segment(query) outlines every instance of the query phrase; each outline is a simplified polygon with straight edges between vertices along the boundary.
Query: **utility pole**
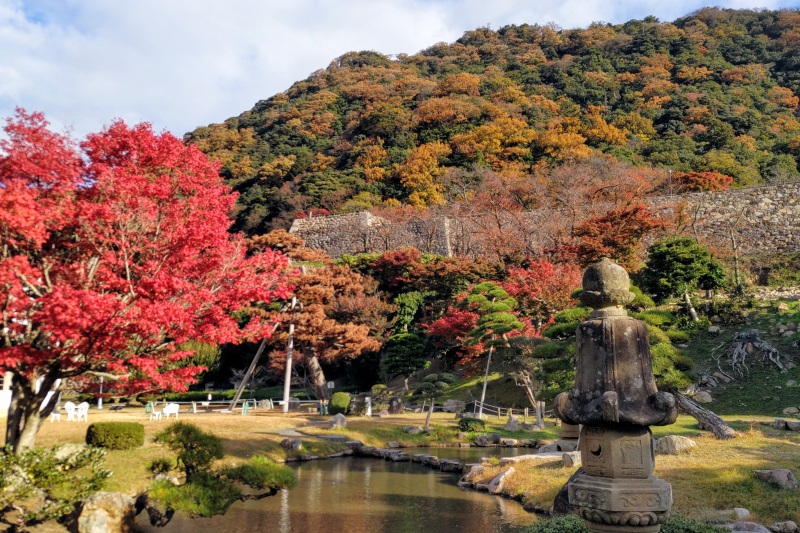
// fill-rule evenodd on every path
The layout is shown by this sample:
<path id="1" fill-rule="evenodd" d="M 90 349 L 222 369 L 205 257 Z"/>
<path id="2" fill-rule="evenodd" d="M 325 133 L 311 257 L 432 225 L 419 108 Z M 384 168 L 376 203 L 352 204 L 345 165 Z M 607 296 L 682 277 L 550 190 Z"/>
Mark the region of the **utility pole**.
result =
<path id="1" fill-rule="evenodd" d="M 487 388 L 488 378 L 494 344 L 493 342 L 489 348 L 487 362 L 483 384 L 482 392 L 481 397 L 478 414 L 478 419 L 482 418 L 482 416 L 485 398 Z M 496 335 L 492 333 L 492 341 L 496 340 Z"/>
<path id="2" fill-rule="evenodd" d="M 297 302 L 296 297 L 292 297 L 291 303 L 288 310 L 291 312 L 289 327 L 288 331 L 287 350 L 284 387 L 283 394 L 283 402 L 282 411 L 284 414 L 288 413 L 290 390 L 292 371 L 293 345 L 294 323 L 297 309 L 302 310 L 302 304 Z"/>

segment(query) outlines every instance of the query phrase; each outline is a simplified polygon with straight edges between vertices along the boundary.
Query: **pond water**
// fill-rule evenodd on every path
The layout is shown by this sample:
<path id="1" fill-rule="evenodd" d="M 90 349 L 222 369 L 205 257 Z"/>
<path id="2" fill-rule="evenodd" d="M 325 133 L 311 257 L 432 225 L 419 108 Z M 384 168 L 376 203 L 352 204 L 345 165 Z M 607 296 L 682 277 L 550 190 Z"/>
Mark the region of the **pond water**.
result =
<path id="1" fill-rule="evenodd" d="M 259 501 L 236 502 L 225 515 L 204 519 L 187 519 L 176 516 L 165 528 L 140 527 L 141 531 L 171 533 L 208 532 L 255 533 L 259 532 L 304 533 L 346 532 L 353 533 L 522 533 L 537 517 L 523 510 L 519 503 L 504 498 L 457 487 L 459 474 L 443 473 L 415 463 L 397 463 L 371 458 L 349 457 L 300 463 L 294 466 L 298 481 L 296 488 Z M 403 450 L 412 453 L 428 453 L 444 458 L 457 458 L 467 462 L 475 462 L 484 456 L 523 454 L 532 450 L 492 449 L 423 448 Z"/>

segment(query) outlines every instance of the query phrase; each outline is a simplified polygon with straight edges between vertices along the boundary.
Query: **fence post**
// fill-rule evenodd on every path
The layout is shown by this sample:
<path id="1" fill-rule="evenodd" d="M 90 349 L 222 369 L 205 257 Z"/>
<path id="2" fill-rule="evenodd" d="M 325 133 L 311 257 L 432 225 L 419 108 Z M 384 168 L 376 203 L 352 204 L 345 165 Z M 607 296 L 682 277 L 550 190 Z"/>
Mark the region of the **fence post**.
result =
<path id="1" fill-rule="evenodd" d="M 524 410 L 524 423 L 527 424 L 528 414 L 528 410 L 527 406 Z"/>

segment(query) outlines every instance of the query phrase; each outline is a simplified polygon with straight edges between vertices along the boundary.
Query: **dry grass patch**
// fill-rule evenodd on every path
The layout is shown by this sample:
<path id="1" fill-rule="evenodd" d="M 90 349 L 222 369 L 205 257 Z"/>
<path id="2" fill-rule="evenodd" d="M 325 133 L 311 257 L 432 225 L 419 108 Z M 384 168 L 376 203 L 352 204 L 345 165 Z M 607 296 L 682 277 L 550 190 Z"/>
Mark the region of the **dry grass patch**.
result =
<path id="1" fill-rule="evenodd" d="M 657 436 L 672 434 L 683 434 L 695 439 L 698 445 L 687 452 L 676 456 L 660 455 L 656 457 L 656 475 L 672 485 L 674 503 L 673 512 L 704 521 L 720 516 L 719 511 L 730 510 L 734 507 L 744 507 L 751 511 L 754 520 L 766 524 L 788 520 L 800 522 L 800 501 L 796 491 L 779 489 L 756 479 L 752 470 L 786 468 L 800 474 L 800 433 L 775 430 L 758 424 L 754 418 L 733 424 L 742 436 L 732 440 L 721 441 L 706 433 L 699 435 L 693 418 L 682 416 L 675 425 L 657 429 Z M 549 509 L 556 494 L 574 472 L 574 468 L 567 469 L 558 462 L 521 461 L 513 465 L 515 471 L 505 479 L 504 493 L 512 497 L 522 497 L 523 501 Z M 477 481 L 486 484 L 506 468 L 488 465 Z"/>

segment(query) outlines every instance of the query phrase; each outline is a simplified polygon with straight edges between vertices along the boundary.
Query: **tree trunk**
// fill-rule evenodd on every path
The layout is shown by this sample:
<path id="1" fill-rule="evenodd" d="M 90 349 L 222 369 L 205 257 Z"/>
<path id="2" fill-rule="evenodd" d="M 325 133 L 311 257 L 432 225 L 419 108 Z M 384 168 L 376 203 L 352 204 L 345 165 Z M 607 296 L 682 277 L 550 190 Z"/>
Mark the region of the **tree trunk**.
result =
<path id="1" fill-rule="evenodd" d="M 478 414 L 478 418 L 482 418 L 484 404 L 488 381 L 488 377 L 491 361 L 493 349 L 493 344 L 489 348 L 486 368 L 480 402 Z M 492 334 L 491 340 L 494 341 L 496 336 Z"/>
<path id="2" fill-rule="evenodd" d="M 699 318 L 697 313 L 693 305 L 689 296 L 688 291 L 684 291 L 684 300 L 686 304 L 692 319 L 695 323 L 699 322 Z"/>
<path id="3" fill-rule="evenodd" d="M 316 353 L 313 348 L 306 348 L 304 351 L 304 355 L 307 367 L 311 375 L 318 400 L 330 400 L 330 391 L 327 387 L 327 381 L 318 360 Z"/>
<path id="4" fill-rule="evenodd" d="M 433 399 L 432 398 L 430 407 L 428 412 L 426 418 L 423 429 L 426 430 L 428 429 L 433 411 L 434 411 L 435 399 Z"/>
<path id="5" fill-rule="evenodd" d="M 737 436 L 735 431 L 722 420 L 719 416 L 699 405 L 676 390 L 670 391 L 675 398 L 678 408 L 682 411 L 688 414 L 697 420 L 703 428 L 710 430 L 718 439 L 729 439 Z"/>
<path id="6" fill-rule="evenodd" d="M 521 371 L 513 374 L 514 379 L 518 386 L 522 387 L 526 395 L 534 410 L 536 421 L 536 426 L 540 428 L 544 427 L 543 415 L 540 403 L 537 401 L 529 373 L 526 371 Z"/>
<path id="7" fill-rule="evenodd" d="M 5 442 L 15 453 L 25 449 L 31 449 L 35 444 L 35 439 L 43 419 L 47 418 L 53 410 L 57 401 L 51 400 L 43 410 L 39 409 L 56 380 L 52 377 L 45 375 L 37 393 L 35 381 L 31 382 L 15 374 L 13 377 L 11 389 L 12 397 L 8 412 Z"/>

